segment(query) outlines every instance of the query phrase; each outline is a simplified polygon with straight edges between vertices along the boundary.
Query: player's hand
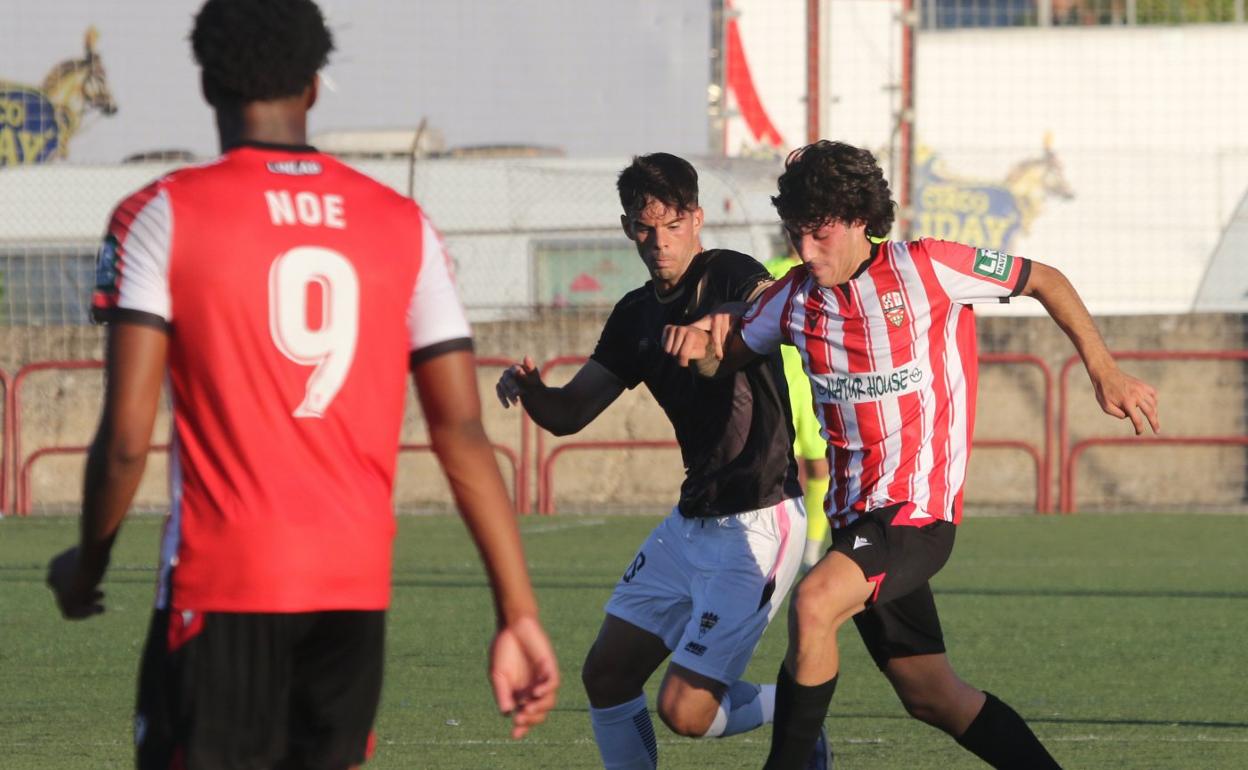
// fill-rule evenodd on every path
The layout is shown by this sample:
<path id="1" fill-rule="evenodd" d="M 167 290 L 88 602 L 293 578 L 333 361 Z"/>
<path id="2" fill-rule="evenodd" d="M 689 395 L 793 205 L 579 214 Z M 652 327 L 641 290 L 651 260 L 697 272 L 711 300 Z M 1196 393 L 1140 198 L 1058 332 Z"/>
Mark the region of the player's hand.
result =
<path id="1" fill-rule="evenodd" d="M 526 356 L 521 363 L 513 365 L 503 372 L 496 386 L 496 395 L 504 408 L 508 408 L 518 402 L 521 396 L 533 389 L 542 385 L 540 373 L 532 358 Z"/>
<path id="2" fill-rule="evenodd" d="M 500 629 L 491 644 L 489 675 L 496 703 L 501 713 L 512 720 L 511 736 L 516 739 L 523 737 L 531 727 L 544 721 L 548 713 L 555 704 L 560 682 L 558 664 L 552 647 L 539 621 L 533 617 L 523 617 Z"/>
<path id="3" fill-rule="evenodd" d="M 725 356 L 725 344 L 727 339 L 732 332 L 739 314 L 724 312 L 715 312 L 702 319 L 708 321 L 712 350 L 716 358 L 722 361 Z"/>
<path id="4" fill-rule="evenodd" d="M 104 608 L 102 602 L 104 595 L 98 588 L 100 576 L 87 575 L 81 568 L 79 548 L 73 547 L 53 557 L 49 563 L 47 582 L 54 594 L 56 602 L 64 618 L 74 620 L 84 619 L 103 612 Z"/>
<path id="5" fill-rule="evenodd" d="M 668 325 L 664 327 L 663 336 L 663 346 L 664 352 L 677 358 L 681 367 L 688 367 L 691 361 L 701 360 L 707 356 L 711 341 L 710 334 L 707 330 L 698 328 L 696 324 L 686 326 Z"/>
<path id="6" fill-rule="evenodd" d="M 1124 373 L 1115 366 L 1107 375 L 1093 378 L 1093 384 L 1098 402 L 1105 413 L 1120 419 L 1128 419 L 1132 422 L 1136 436 L 1144 434 L 1146 427 L 1151 427 L 1154 434 L 1161 430 L 1158 415 L 1158 396 L 1156 390 L 1151 385 Z"/>

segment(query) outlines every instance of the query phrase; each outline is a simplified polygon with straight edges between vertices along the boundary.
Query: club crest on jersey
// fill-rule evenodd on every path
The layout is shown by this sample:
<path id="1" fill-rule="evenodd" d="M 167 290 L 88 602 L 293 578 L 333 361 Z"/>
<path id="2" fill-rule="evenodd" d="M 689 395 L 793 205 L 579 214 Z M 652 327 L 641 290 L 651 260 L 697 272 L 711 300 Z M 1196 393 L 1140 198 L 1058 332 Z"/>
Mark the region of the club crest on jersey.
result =
<path id="1" fill-rule="evenodd" d="M 900 291 L 889 291 L 880 296 L 880 302 L 885 317 L 889 323 L 896 327 L 900 327 L 905 322 L 905 307 L 903 297 Z"/>
<path id="2" fill-rule="evenodd" d="M 699 624 L 698 637 L 700 639 L 714 627 L 718 623 L 719 619 L 717 614 L 710 612 L 704 612 L 701 617 Z"/>

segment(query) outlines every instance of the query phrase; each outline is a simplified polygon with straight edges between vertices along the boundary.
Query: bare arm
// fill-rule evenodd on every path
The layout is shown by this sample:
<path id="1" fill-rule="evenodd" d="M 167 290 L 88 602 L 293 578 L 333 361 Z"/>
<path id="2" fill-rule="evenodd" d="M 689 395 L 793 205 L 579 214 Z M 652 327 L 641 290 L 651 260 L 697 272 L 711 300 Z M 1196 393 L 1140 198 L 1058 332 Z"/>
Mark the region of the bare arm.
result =
<path id="1" fill-rule="evenodd" d="M 1107 414 L 1131 421 L 1137 435 L 1143 434 L 1148 426 L 1156 434 L 1160 429 L 1157 407 L 1158 400 L 1156 390 L 1146 383 L 1122 372 L 1106 346 L 1092 318 L 1074 288 L 1061 272 L 1049 266 L 1032 261 L 1030 276 L 1022 294 L 1036 298 L 1073 343 L 1085 366 L 1100 405 Z"/>
<path id="2" fill-rule="evenodd" d="M 560 676 L 553 650 L 537 618 L 537 603 L 531 584 L 515 516 L 487 436 L 481 422 L 474 355 L 466 351 L 454 351 L 424 361 L 413 367 L 413 374 L 433 449 L 447 478 L 460 513 L 479 550 L 493 591 L 498 631 L 491 649 L 491 680 L 500 710 L 513 716 L 513 737 L 520 737 L 533 725 L 542 722 L 555 701 Z"/>
<path id="3" fill-rule="evenodd" d="M 504 372 L 496 386 L 496 394 L 504 407 L 509 407 L 519 401 L 537 424 L 556 435 L 562 436 L 577 433 L 593 420 L 623 392 L 624 386 L 611 372 L 594 360 L 587 361 L 569 383 L 561 387 L 550 387 L 542 383 L 540 373 L 530 357 L 526 357 L 522 363 L 513 366 Z"/>
<path id="4" fill-rule="evenodd" d="M 120 322 L 109 327 L 105 370 L 106 386 L 103 410 L 97 431 L 88 453 L 85 475 L 79 545 L 56 556 L 50 564 L 48 579 L 64 617 L 75 620 L 103 612 L 102 594 L 98 589 L 108 565 L 112 547 L 144 471 L 166 366 L 168 336 L 164 330 L 140 324 Z"/>

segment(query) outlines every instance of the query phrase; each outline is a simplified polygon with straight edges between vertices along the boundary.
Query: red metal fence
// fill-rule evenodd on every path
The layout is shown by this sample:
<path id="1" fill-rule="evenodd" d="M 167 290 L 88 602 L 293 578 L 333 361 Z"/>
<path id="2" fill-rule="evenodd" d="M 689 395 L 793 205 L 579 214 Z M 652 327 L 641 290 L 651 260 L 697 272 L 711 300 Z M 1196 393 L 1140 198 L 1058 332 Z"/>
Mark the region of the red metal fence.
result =
<path id="1" fill-rule="evenodd" d="M 1079 456 L 1090 447 L 1101 445 L 1128 446 L 1248 446 L 1248 441 L 1242 433 L 1207 436 L 1165 437 L 1148 436 L 1136 437 L 1097 437 L 1085 439 L 1071 446 L 1069 442 L 1069 372 L 1082 361 L 1077 355 L 1072 355 L 1063 364 L 1059 377 L 1059 456 L 1062 460 L 1059 496 L 1061 513 L 1070 513 L 1074 511 L 1075 478 Z M 1248 362 L 1248 350 L 1211 350 L 1207 351 L 1116 351 L 1112 353 L 1117 361 L 1235 361 Z"/>
<path id="2" fill-rule="evenodd" d="M 42 458 L 51 455 L 84 454 L 90 447 L 81 445 L 52 445 L 39 448 L 24 458 L 21 447 L 22 386 L 31 375 L 43 371 L 63 371 L 103 369 L 103 362 L 96 360 L 57 360 L 33 363 L 21 368 L 10 383 L 9 376 L 0 370 L 0 380 L 5 392 L 3 442 L 4 460 L 0 467 L 0 512 L 8 512 L 8 479 L 11 472 L 17 480 L 13 511 L 18 515 L 29 515 L 32 507 L 31 475 L 34 464 Z M 501 443 L 492 443 L 493 449 L 507 460 L 512 470 L 514 502 L 519 513 L 531 513 L 529 481 L 531 430 L 529 417 L 521 410 L 519 417 L 519 443 L 518 450 Z M 511 360 L 495 357 L 479 357 L 477 361 L 478 366 L 506 368 L 512 364 Z M 406 443 L 399 446 L 401 452 L 430 451 L 428 443 Z M 164 444 L 151 446 L 153 451 L 168 451 Z"/>
<path id="3" fill-rule="evenodd" d="M 24 366 L 12 378 L 0 370 L 0 386 L 3 390 L 3 425 L 0 446 L 0 513 L 28 514 L 31 509 L 31 475 L 34 464 L 46 456 L 84 453 L 88 447 L 76 445 L 53 445 L 40 448 L 24 457 L 21 444 L 22 388 L 29 376 L 39 371 L 101 369 L 102 361 L 42 361 Z M 536 472 L 536 511 L 549 515 L 555 512 L 554 485 L 555 462 L 564 454 L 575 451 L 677 448 L 676 441 L 653 439 L 621 440 L 569 440 L 548 451 L 545 432 L 538 430 L 534 450 L 530 417 L 520 410 L 518 448 L 495 442 L 492 447 L 509 462 L 513 475 L 513 493 L 518 513 L 531 513 L 534 501 L 529 484 Z M 1070 444 L 1069 415 L 1069 373 L 1080 361 L 1076 355 L 1065 361 L 1058 378 L 1057 427 L 1058 509 L 1065 514 L 1074 510 L 1078 460 L 1088 449 L 1099 446 L 1248 446 L 1248 438 L 1241 433 L 1216 435 L 1148 437 L 1092 437 Z M 1012 365 L 1038 369 L 1043 381 L 1043 434 L 1038 441 L 1021 438 L 975 440 L 975 447 L 1023 452 L 1031 458 L 1036 474 L 1035 511 L 1051 511 L 1050 490 L 1054 457 L 1052 436 L 1054 419 L 1052 372 L 1042 359 L 1027 354 L 989 354 L 981 355 L 980 362 L 989 365 Z M 1121 351 L 1114 354 L 1118 361 L 1248 361 L 1248 350 L 1215 350 L 1211 351 Z M 584 356 L 558 356 L 539 366 L 545 376 L 558 367 L 584 364 Z M 481 357 L 478 366 L 506 368 L 514 362 L 503 358 Z M 404 443 L 399 451 L 429 451 L 428 443 Z M 167 451 L 166 445 L 153 445 L 153 451 Z"/>

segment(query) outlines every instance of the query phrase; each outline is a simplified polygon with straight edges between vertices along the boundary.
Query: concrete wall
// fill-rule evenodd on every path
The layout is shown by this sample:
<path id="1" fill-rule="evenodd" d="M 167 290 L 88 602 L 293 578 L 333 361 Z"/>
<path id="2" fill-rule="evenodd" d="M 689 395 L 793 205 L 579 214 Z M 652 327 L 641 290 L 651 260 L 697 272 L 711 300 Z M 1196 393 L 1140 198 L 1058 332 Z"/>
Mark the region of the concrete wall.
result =
<path id="1" fill-rule="evenodd" d="M 1085 454 L 1078 467 L 1077 505 L 1081 508 L 1157 509 L 1238 508 L 1248 499 L 1248 463 L 1243 448 L 1094 448 Z M 672 505 L 683 473 L 676 450 L 570 451 L 557 462 L 554 489 L 560 511 L 594 512 L 623 509 L 660 512 Z M 1246 434 L 1248 424 L 1248 365 L 1228 362 L 1124 362 L 1124 368 L 1155 384 L 1161 393 L 1165 435 Z M 87 445 L 95 428 L 102 388 L 99 370 L 37 372 L 23 383 L 20 439 L 22 456 L 47 445 Z M 1248 348 L 1248 319 L 1242 315 L 1198 315 L 1100 318 L 1100 326 L 1111 348 L 1118 350 L 1203 350 Z M 1043 376 L 1034 368 L 1005 365 L 982 366 L 976 437 L 1021 440 L 1043 445 Z M 588 354 L 604 319 L 601 315 L 581 314 L 476 327 L 479 356 L 516 358 L 527 354 L 542 362 L 561 354 Z M 967 505 L 974 510 L 1025 511 L 1035 498 L 1035 472 L 1030 457 L 1016 450 L 981 448 L 973 454 L 966 494 Z M 1058 329 L 1046 318 L 980 318 L 981 352 L 1025 352 L 1043 359 L 1056 377 L 1073 348 Z M 15 374 L 25 350 L 62 351 L 66 358 L 100 357 L 100 331 L 89 327 L 25 329 L 0 327 L 0 368 Z M 670 439 L 670 425 L 643 386 L 625 394 L 576 439 Z M 33 499 L 37 510 L 72 510 L 80 496 L 82 455 L 43 458 L 33 467 Z M 450 498 L 429 452 L 403 454 L 395 500 L 402 509 L 446 508 Z M 1081 366 L 1071 371 L 1071 439 L 1130 435 L 1130 426 L 1101 414 Z M 479 381 L 487 430 L 494 441 L 519 450 L 520 422 L 516 410 L 503 410 L 492 393 L 500 368 L 482 365 Z M 167 501 L 165 457 L 154 454 L 138 496 L 139 507 L 160 509 Z M 424 423 L 412 396 L 403 429 L 404 442 L 425 441 Z M 163 442 L 169 434 L 169 417 L 162 409 L 154 437 Z M 575 365 L 553 371 L 548 381 L 558 384 L 572 375 Z M 1057 500 L 1057 471 L 1055 442 L 1051 494 Z M 514 481 L 509 464 L 500 458 L 507 483 Z M 566 440 L 546 436 L 547 451 Z"/>

